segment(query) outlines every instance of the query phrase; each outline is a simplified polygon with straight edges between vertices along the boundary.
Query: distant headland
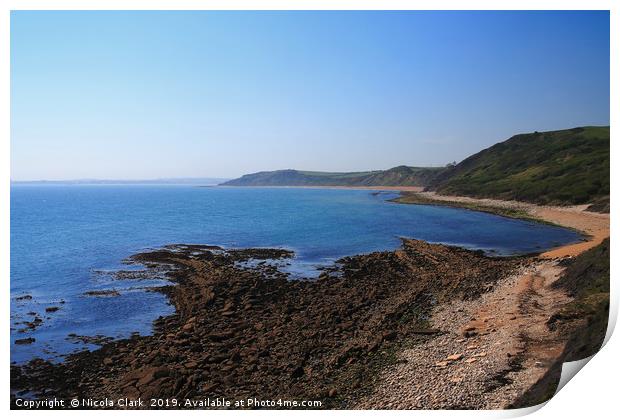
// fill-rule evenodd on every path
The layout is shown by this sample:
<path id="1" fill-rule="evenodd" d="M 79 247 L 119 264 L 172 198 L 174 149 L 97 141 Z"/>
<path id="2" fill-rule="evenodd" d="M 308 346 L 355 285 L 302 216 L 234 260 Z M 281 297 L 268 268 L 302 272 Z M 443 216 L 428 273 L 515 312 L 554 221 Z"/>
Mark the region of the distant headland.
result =
<path id="1" fill-rule="evenodd" d="M 444 167 L 422 167 L 400 166 L 385 170 L 376 170 L 364 172 L 316 172 L 290 169 L 253 173 L 219 184 L 225 186 L 414 186 L 448 195 L 461 195 L 479 198 L 491 198 L 522 201 L 548 205 L 568 205 L 591 204 L 590 210 L 609 212 L 610 126 L 589 126 L 556 131 L 538 132 L 516 135 L 505 141 L 496 144 L 469 157 L 457 164 L 449 164 Z"/>

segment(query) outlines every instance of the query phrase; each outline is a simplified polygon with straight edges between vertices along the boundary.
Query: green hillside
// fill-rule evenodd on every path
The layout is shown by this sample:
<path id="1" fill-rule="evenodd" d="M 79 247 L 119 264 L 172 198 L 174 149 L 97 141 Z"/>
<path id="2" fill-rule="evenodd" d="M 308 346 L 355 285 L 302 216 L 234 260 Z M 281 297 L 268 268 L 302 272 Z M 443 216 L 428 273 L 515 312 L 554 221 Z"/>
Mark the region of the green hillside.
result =
<path id="1" fill-rule="evenodd" d="M 428 187 L 442 194 L 453 195 L 462 195 L 525 201 L 543 204 L 580 204 L 596 202 L 597 210 L 604 211 L 608 204 L 610 176 L 610 127 L 583 127 L 574 129 L 517 135 L 471 156 L 455 166 L 441 173 Z"/>
<path id="2" fill-rule="evenodd" d="M 579 127 L 574 129 L 517 135 L 469 157 L 457 165 L 443 168 L 427 168 L 400 166 L 386 170 L 347 173 L 302 171 L 290 169 L 249 174 L 222 184 L 228 186 L 420 186 L 443 194 L 525 201 L 534 203 L 555 205 L 592 204 L 590 210 L 609 213 L 610 155 L 610 127 Z"/>
<path id="3" fill-rule="evenodd" d="M 382 171 L 354 172 L 341 173 L 301 171 L 289 169 L 249 174 L 221 184 L 227 186 L 424 186 L 428 185 L 437 174 L 444 170 L 444 168 L 422 168 L 402 166 Z"/>

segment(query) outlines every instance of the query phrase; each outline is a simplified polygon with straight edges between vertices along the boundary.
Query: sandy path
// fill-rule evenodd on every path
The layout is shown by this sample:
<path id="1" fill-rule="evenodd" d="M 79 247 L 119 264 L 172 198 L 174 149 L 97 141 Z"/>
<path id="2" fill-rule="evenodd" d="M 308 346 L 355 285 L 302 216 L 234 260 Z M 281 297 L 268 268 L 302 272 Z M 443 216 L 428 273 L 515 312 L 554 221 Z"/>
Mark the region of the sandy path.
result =
<path id="1" fill-rule="evenodd" d="M 445 333 L 421 344 L 400 352 L 398 358 L 402 362 L 383 371 L 374 392 L 358 401 L 355 408 L 440 409 L 445 408 L 494 409 L 505 408 L 521 396 L 544 375 L 563 352 L 565 343 L 558 333 L 548 330 L 546 323 L 550 316 L 572 300 L 562 290 L 550 287 L 564 271 L 555 258 L 575 256 L 599 244 L 609 236 L 609 215 L 585 211 L 586 206 L 564 207 L 541 206 L 518 202 L 445 196 L 426 191 L 420 195 L 437 200 L 476 203 L 490 206 L 523 210 L 534 217 L 581 231 L 589 236 L 585 242 L 563 246 L 541 254 L 540 258 L 522 268 L 519 273 L 501 280 L 493 290 L 472 301 L 458 301 L 436 307 L 431 319 L 432 326 Z"/>
<path id="2" fill-rule="evenodd" d="M 564 344 L 544 327 L 549 315 L 570 300 L 564 293 L 548 287 L 561 275 L 562 269 L 552 261 L 541 261 L 522 269 L 520 273 L 503 279 L 494 290 L 473 301 L 462 301 L 436 307 L 432 317 L 432 326 L 445 333 L 410 349 L 402 351 L 398 357 L 402 362 L 382 372 L 376 391 L 359 401 L 355 408 L 439 409 L 456 408 L 479 409 L 500 409 L 510 404 L 546 373 L 548 368 L 562 352 Z"/>

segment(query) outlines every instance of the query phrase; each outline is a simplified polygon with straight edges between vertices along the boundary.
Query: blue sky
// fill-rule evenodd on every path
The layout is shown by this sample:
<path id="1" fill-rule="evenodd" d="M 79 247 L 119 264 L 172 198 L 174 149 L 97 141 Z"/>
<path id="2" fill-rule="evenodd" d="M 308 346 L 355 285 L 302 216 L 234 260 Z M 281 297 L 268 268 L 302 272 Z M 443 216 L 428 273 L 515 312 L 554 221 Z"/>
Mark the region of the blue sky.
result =
<path id="1" fill-rule="evenodd" d="M 609 124 L 609 12 L 108 12 L 19 12 L 11 13 L 11 175 L 13 180 L 98 178 L 133 179 L 168 177 L 235 177 L 248 172 L 288 168 L 335 171 L 383 169 L 399 165 L 436 165 L 460 160 L 516 133 Z"/>

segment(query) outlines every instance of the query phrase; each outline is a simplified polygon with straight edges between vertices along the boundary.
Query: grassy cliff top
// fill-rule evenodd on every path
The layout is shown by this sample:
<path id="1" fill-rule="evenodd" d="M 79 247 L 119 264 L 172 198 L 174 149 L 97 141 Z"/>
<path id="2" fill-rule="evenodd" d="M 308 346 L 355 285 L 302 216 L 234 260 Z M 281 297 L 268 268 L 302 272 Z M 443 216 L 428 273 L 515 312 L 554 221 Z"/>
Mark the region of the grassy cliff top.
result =
<path id="1" fill-rule="evenodd" d="M 431 184 L 430 188 L 444 194 L 526 201 L 542 204 L 579 204 L 608 201 L 609 191 L 610 147 L 610 127 L 580 127 L 566 130 L 520 134 L 473 155 L 439 175 Z"/>

